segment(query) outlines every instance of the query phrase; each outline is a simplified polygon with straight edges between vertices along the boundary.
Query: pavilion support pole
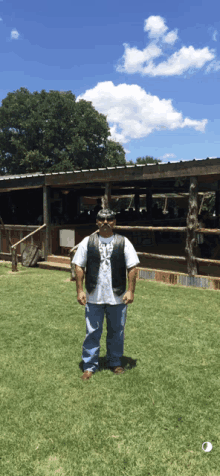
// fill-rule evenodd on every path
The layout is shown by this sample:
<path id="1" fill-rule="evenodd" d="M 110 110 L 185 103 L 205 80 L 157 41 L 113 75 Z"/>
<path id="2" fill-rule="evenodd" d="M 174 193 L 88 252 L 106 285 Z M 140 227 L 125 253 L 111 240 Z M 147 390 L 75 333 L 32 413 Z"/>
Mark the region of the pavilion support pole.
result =
<path id="1" fill-rule="evenodd" d="M 186 245 L 185 249 L 187 261 L 187 272 L 189 276 L 194 276 L 198 274 L 197 263 L 195 259 L 197 255 L 198 243 L 197 244 L 196 228 L 198 228 L 198 182 L 197 177 L 190 177 L 189 202 L 188 209 L 188 213 L 186 221 L 187 228 L 186 235 Z"/>
<path id="2" fill-rule="evenodd" d="M 13 272 L 17 272 L 18 271 L 17 266 L 18 262 L 17 251 L 17 247 L 13 247 L 15 248 L 11 248 L 12 260 L 12 270 Z"/>
<path id="3" fill-rule="evenodd" d="M 13 246 L 11 241 L 11 237 L 10 234 L 8 238 L 9 244 L 7 242 L 7 244 L 10 249 L 12 256 L 12 271 L 14 272 L 18 271 L 17 268 L 18 259 L 17 256 L 17 247 L 13 248 L 12 246 Z M 0 221 L 4 231 L 6 235 L 6 241 L 7 239 L 7 231 L 6 231 L 4 223 L 1 217 L 0 216 Z M 0 232 L 1 234 L 1 230 Z"/>
<path id="4" fill-rule="evenodd" d="M 50 195 L 50 187 L 49 187 L 45 185 L 43 187 L 43 218 L 44 222 L 46 225 L 46 235 L 45 240 L 44 257 L 45 261 L 47 261 L 47 257 L 51 252 L 51 242 L 50 238 L 51 224 Z"/>
<path id="5" fill-rule="evenodd" d="M 217 220 L 217 225 L 216 223 L 217 228 L 220 228 L 220 180 L 218 180 L 217 187 L 216 195 L 215 200 L 215 208 Z"/>
<path id="6" fill-rule="evenodd" d="M 139 213 L 140 205 L 140 199 L 139 192 L 135 192 L 135 197 L 134 201 L 135 205 L 135 212 L 138 213 Z"/>
<path id="7" fill-rule="evenodd" d="M 77 216 L 80 216 L 81 206 L 82 199 L 80 195 L 77 194 L 76 199 L 76 206 Z"/>
<path id="8" fill-rule="evenodd" d="M 109 208 L 109 206 L 111 199 L 111 183 L 107 182 L 105 184 L 105 193 L 103 197 L 102 198 L 102 206 L 103 210 L 105 208 Z"/>
<path id="9" fill-rule="evenodd" d="M 73 196 L 72 194 L 72 200 L 73 200 L 71 205 L 72 213 L 73 218 L 80 215 L 81 202 L 81 198 L 79 194 L 77 192 L 74 192 Z"/>
<path id="10" fill-rule="evenodd" d="M 147 216 L 151 221 L 152 219 L 152 190 L 147 188 L 146 189 L 146 202 Z"/>

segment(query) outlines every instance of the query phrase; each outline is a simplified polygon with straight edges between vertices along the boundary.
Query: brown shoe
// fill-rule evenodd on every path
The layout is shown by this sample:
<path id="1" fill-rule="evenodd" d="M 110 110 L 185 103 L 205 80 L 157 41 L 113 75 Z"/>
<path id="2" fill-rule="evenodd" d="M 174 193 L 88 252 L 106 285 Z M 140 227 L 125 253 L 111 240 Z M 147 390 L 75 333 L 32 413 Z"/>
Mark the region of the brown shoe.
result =
<path id="1" fill-rule="evenodd" d="M 91 371 L 85 371 L 81 377 L 82 380 L 88 380 L 93 374 L 93 372 Z"/>
<path id="2" fill-rule="evenodd" d="M 125 371 L 123 367 L 119 366 L 114 366 L 116 367 L 112 367 L 113 372 L 116 374 L 123 374 Z"/>

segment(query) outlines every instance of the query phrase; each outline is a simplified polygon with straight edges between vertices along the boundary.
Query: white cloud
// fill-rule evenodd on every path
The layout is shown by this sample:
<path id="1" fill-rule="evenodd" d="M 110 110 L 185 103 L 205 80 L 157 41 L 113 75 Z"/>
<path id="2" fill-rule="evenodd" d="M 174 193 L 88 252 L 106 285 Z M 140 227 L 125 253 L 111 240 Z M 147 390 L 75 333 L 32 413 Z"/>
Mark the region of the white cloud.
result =
<path id="1" fill-rule="evenodd" d="M 157 38 L 164 35 L 164 34 L 168 29 L 168 28 L 165 24 L 165 22 L 163 18 L 159 16 L 150 16 L 149 18 L 145 20 L 144 31 L 148 31 L 149 32 L 148 35 L 150 38 Z"/>
<path id="2" fill-rule="evenodd" d="M 146 62 L 163 54 L 161 49 L 154 44 L 151 44 L 142 51 L 138 50 L 136 47 L 130 48 L 129 49 L 129 45 L 125 43 L 124 45 L 125 49 L 125 52 L 123 57 L 124 61 L 123 67 L 119 65 L 116 70 L 120 72 L 126 71 L 128 73 L 134 73 L 138 72 L 142 73 L 143 71 L 143 64 Z"/>
<path id="3" fill-rule="evenodd" d="M 131 47 L 126 43 L 124 43 L 125 50 L 124 54 L 116 67 L 116 71 L 121 72 L 125 72 L 129 74 L 140 73 L 141 75 L 156 76 L 168 76 L 181 75 L 190 69 L 200 69 L 208 62 L 215 58 L 214 50 L 209 50 L 208 46 L 201 49 L 195 49 L 192 45 L 188 47 L 184 46 L 165 60 L 156 65 L 155 66 L 154 59 L 164 55 L 163 50 L 164 45 L 174 45 L 178 38 L 177 29 L 171 31 L 167 33 L 168 27 L 166 26 L 163 18 L 159 16 L 150 16 L 145 22 L 144 30 L 148 32 L 149 38 L 155 39 L 149 43 L 147 47 L 142 50 L 139 50 L 135 47 Z M 158 47 L 158 41 L 160 44 Z"/>
<path id="4" fill-rule="evenodd" d="M 207 67 L 205 71 L 205 73 L 208 73 L 212 71 L 218 71 L 220 68 L 220 61 L 217 61 L 215 60 L 211 62 Z"/>
<path id="5" fill-rule="evenodd" d="M 156 96 L 153 96 L 137 85 L 120 84 L 116 86 L 110 81 L 98 83 L 93 89 L 88 90 L 83 94 L 77 97 L 77 101 L 84 99 L 92 102 L 95 108 L 101 113 L 107 116 L 112 138 L 121 143 L 126 143 L 133 139 L 138 139 L 146 137 L 153 132 L 165 128 L 168 130 L 180 129 L 186 127 L 191 127 L 198 131 L 204 132 L 207 123 L 207 119 L 199 120 L 195 120 L 188 118 L 183 118 L 182 113 L 175 110 L 170 99 L 160 99 Z"/>
<path id="6" fill-rule="evenodd" d="M 170 56 L 168 60 L 160 63 L 156 67 L 151 60 L 148 65 L 149 66 L 143 67 L 143 74 L 146 75 L 147 74 L 151 76 L 167 76 L 180 75 L 187 71 L 190 68 L 194 68 L 199 69 L 203 67 L 206 62 L 212 60 L 215 56 L 207 47 L 200 49 L 195 50 L 193 46 L 183 47 L 177 52 Z"/>
<path id="7" fill-rule="evenodd" d="M 178 38 L 177 30 L 178 29 L 174 30 L 168 33 L 162 40 L 164 42 L 170 44 L 174 44 L 175 42 Z"/>
<path id="8" fill-rule="evenodd" d="M 213 34 L 212 39 L 215 41 L 217 41 L 217 35 L 218 33 L 216 29 Z"/>
<path id="9" fill-rule="evenodd" d="M 16 29 L 13 29 L 11 32 L 11 39 L 18 39 L 20 35 Z"/>
<path id="10" fill-rule="evenodd" d="M 176 158 L 177 156 L 175 154 L 171 153 L 166 153 L 168 154 L 163 154 L 165 155 L 158 157 L 161 159 Z"/>

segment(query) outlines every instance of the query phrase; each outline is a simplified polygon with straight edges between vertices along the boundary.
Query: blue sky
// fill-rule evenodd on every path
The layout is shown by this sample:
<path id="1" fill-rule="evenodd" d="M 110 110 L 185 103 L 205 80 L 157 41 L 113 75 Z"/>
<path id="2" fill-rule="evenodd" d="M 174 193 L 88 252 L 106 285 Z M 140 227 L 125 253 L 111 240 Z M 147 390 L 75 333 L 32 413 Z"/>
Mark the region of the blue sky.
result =
<path id="1" fill-rule="evenodd" d="M 197 158 L 220 157 L 220 6 L 218 0 L 202 0 L 178 2 L 173 0 L 148 2 L 140 0 L 130 2 L 123 0 L 107 2 L 102 0 L 74 2 L 70 0 L 55 2 L 51 0 L 39 0 L 35 3 L 28 0 L 0 0 L 1 79 L 0 84 L 0 102 L 7 94 L 25 86 L 30 92 L 45 90 L 73 91 L 77 99 L 83 98 L 92 102 L 96 109 L 107 116 L 112 138 L 120 142 L 126 151 L 126 161 L 149 155 L 166 162 L 175 162 Z"/>

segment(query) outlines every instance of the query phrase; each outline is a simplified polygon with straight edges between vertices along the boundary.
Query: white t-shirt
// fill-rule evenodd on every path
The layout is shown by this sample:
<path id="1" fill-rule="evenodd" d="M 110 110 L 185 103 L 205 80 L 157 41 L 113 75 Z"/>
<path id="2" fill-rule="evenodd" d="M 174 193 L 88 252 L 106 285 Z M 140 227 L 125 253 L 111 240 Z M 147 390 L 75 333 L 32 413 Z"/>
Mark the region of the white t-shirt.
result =
<path id="1" fill-rule="evenodd" d="M 113 246 L 115 238 L 114 234 L 108 238 L 103 238 L 98 233 L 99 242 L 100 258 L 101 258 L 99 271 L 97 279 L 97 284 L 94 291 L 90 294 L 86 291 L 86 299 L 88 303 L 103 304 L 109 304 L 114 305 L 123 303 L 123 297 L 126 291 L 119 296 L 113 292 L 112 287 L 111 264 L 110 258 L 113 250 Z M 126 268 L 128 269 L 139 264 L 140 261 L 136 252 L 131 242 L 125 236 L 125 244 L 124 251 Z M 85 267 L 87 263 L 87 247 L 90 236 L 86 236 L 79 245 L 72 262 L 73 263 L 81 267 Z"/>

